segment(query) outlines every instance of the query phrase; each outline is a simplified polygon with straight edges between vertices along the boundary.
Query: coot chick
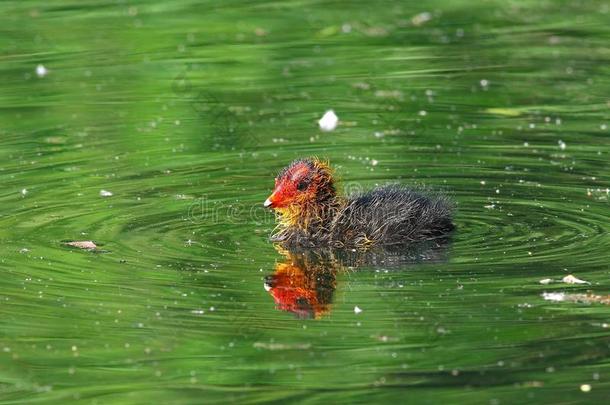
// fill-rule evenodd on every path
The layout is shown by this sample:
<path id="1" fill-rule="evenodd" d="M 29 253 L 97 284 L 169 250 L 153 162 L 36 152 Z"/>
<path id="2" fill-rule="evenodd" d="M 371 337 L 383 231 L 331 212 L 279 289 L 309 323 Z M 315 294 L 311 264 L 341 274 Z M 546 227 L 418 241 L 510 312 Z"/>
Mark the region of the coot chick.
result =
<path id="1" fill-rule="evenodd" d="M 332 170 L 327 163 L 316 158 L 296 159 L 277 175 L 273 192 L 263 205 L 273 209 L 277 212 L 278 224 L 271 239 L 289 246 L 316 247 L 327 246 L 341 248 L 369 248 L 375 246 L 392 246 L 407 245 L 411 243 L 445 237 L 455 228 L 451 220 L 453 205 L 446 197 L 399 185 L 390 185 L 378 187 L 370 191 L 345 197 L 337 195 Z"/>

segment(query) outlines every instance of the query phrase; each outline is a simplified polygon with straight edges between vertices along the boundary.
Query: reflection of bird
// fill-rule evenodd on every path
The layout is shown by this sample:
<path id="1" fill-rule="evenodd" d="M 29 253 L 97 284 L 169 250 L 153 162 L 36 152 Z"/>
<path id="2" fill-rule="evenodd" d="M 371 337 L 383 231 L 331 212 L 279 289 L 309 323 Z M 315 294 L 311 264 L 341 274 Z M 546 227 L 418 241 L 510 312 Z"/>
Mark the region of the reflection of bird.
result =
<path id="1" fill-rule="evenodd" d="M 265 202 L 265 206 L 275 209 L 278 214 L 279 223 L 273 239 L 289 246 L 308 246 L 351 247 L 366 248 L 377 245 L 388 246 L 404 245 L 416 241 L 429 240 L 445 236 L 455 228 L 451 221 L 452 204 L 446 197 L 431 195 L 398 185 L 391 185 L 380 187 L 359 195 L 345 197 L 338 196 L 335 189 L 332 171 L 328 165 L 315 158 L 296 160 L 281 171 L 275 180 L 275 186 L 272 194 Z"/>
<path id="2" fill-rule="evenodd" d="M 334 262 L 317 257 L 313 260 L 309 255 L 301 254 L 292 254 L 287 251 L 283 251 L 287 258 L 286 262 L 277 264 L 273 275 L 265 277 L 265 289 L 273 296 L 278 309 L 294 313 L 298 318 L 319 318 L 330 310 L 332 299 L 336 286 L 336 280 L 337 266 Z"/>
<path id="3" fill-rule="evenodd" d="M 444 261 L 448 243 L 446 239 L 411 244 L 406 249 L 392 250 L 379 248 L 364 250 L 328 249 L 330 248 L 290 250 L 276 244 L 276 250 L 286 258 L 284 262 L 276 264 L 274 273 L 265 277 L 265 288 L 273 297 L 276 303 L 277 309 L 293 313 L 300 318 L 313 318 L 318 319 L 330 311 L 334 292 L 337 286 L 337 276 L 340 272 L 361 267 L 371 267 L 382 266 L 386 269 L 396 268 L 401 270 L 405 265 Z"/>

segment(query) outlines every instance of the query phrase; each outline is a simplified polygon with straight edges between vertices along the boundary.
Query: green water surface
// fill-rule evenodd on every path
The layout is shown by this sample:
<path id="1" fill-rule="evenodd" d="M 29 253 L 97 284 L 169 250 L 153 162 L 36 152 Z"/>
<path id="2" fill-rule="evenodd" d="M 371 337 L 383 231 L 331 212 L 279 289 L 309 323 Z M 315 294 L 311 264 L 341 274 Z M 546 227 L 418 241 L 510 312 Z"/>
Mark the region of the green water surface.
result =
<path id="1" fill-rule="evenodd" d="M 283 403 L 602 403 L 610 398 L 610 202 L 610 6 L 607 1 L 247 1 L 191 1 L 1 1 L 0 7 L 0 403 Z M 268 241 L 275 219 L 261 205 L 272 189 L 275 173 L 293 159 L 313 155 L 331 160 L 344 190 L 357 191 L 388 182 L 423 185 L 442 190 L 457 202 L 456 230 L 448 247 L 401 260 L 299 262 Z M 265 280 L 294 263 L 291 281 L 320 301 L 321 309 L 310 319 L 290 313 L 265 288 Z M 342 122 L 334 132 L 320 132 L 317 121 L 327 109 L 334 109 Z M 94 252 L 70 247 L 65 242 L 93 240 L 98 246 Z M 588 284 L 566 284 L 560 280 L 571 273 Z"/>

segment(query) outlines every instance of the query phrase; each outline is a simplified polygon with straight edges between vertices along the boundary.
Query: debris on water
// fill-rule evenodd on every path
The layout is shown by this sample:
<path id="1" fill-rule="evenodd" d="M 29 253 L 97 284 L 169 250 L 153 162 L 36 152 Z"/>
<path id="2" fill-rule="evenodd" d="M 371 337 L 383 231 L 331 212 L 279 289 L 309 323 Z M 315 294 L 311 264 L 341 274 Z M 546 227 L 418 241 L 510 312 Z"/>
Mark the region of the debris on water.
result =
<path id="1" fill-rule="evenodd" d="M 489 108 L 485 111 L 491 114 L 507 116 L 514 117 L 521 115 L 522 112 L 520 110 L 511 108 Z"/>
<path id="2" fill-rule="evenodd" d="M 429 12 L 423 12 L 413 16 L 411 19 L 411 23 L 415 26 L 420 26 L 428 22 L 432 19 L 432 14 Z"/>
<path id="3" fill-rule="evenodd" d="M 279 350 L 307 350 L 311 348 L 311 344 L 309 343 L 286 344 L 278 343 L 255 342 L 253 345 L 254 348 L 263 349 L 274 351 Z"/>
<path id="4" fill-rule="evenodd" d="M 185 246 L 189 246 L 189 247 L 193 245 L 194 244 L 195 244 L 199 243 L 190 239 L 189 238 L 186 242 L 185 240 Z"/>
<path id="5" fill-rule="evenodd" d="M 323 131 L 328 132 L 333 131 L 337 127 L 339 119 L 335 113 L 332 109 L 326 111 L 322 118 L 318 121 L 320 129 Z"/>
<path id="6" fill-rule="evenodd" d="M 31 251 L 27 248 L 23 248 L 19 250 L 19 253 L 24 254 L 29 252 Z"/>
<path id="7" fill-rule="evenodd" d="M 370 337 L 384 343 L 391 342 L 396 342 L 400 340 L 396 337 L 393 337 L 385 335 L 371 335 Z"/>
<path id="8" fill-rule="evenodd" d="M 41 78 L 46 76 L 48 73 L 48 69 L 43 65 L 41 64 L 37 65 L 35 72 L 36 71 L 37 76 Z"/>
<path id="9" fill-rule="evenodd" d="M 99 193 L 101 197 L 108 197 L 113 196 L 113 193 L 109 191 L 105 190 L 101 189 L 103 190 L 100 190 L 100 193 Z"/>
<path id="10" fill-rule="evenodd" d="M 268 31 L 260 27 L 257 27 L 254 31 L 255 35 L 259 37 L 263 37 L 268 35 Z"/>
<path id="11" fill-rule="evenodd" d="M 579 279 L 571 274 L 564 277 L 560 280 L 554 280 L 550 278 L 541 279 L 539 282 L 540 284 L 547 285 L 556 282 L 562 282 L 568 284 L 590 284 L 590 283 L 584 280 Z"/>
<path id="12" fill-rule="evenodd" d="M 356 314 L 360 314 L 363 310 L 357 306 L 355 306 L 354 309 L 354 313 Z"/>
<path id="13" fill-rule="evenodd" d="M 587 384 L 583 384 L 580 386 L 580 390 L 583 392 L 590 392 L 591 390 L 591 385 Z"/>
<path id="14" fill-rule="evenodd" d="M 65 244 L 69 246 L 81 249 L 88 250 L 93 250 L 97 248 L 97 246 L 93 241 L 89 240 L 85 241 L 78 241 L 66 242 Z"/>
<path id="15" fill-rule="evenodd" d="M 24 188 L 21 190 L 21 194 L 24 198 L 27 195 L 28 191 L 26 188 Z"/>
<path id="16" fill-rule="evenodd" d="M 570 274 L 570 275 L 565 276 L 562 280 L 564 283 L 571 284 L 590 284 L 589 282 L 579 279 L 576 277 Z"/>
<path id="17" fill-rule="evenodd" d="M 558 142 L 559 147 L 561 150 L 565 150 L 567 145 L 566 144 L 564 141 L 560 140 Z"/>
<path id="18" fill-rule="evenodd" d="M 542 297 L 546 300 L 550 301 L 554 301 L 558 302 L 565 301 L 565 298 L 566 294 L 562 292 L 556 293 L 558 292 L 553 292 L 547 293 L 549 292 L 544 292 L 543 294 L 542 292 Z"/>
<path id="19" fill-rule="evenodd" d="M 588 293 L 586 294 L 573 294 L 561 292 L 544 292 L 542 295 L 543 299 L 548 301 L 561 302 L 568 302 L 589 304 L 596 303 L 607 305 L 610 305 L 610 295 L 600 295 Z"/>

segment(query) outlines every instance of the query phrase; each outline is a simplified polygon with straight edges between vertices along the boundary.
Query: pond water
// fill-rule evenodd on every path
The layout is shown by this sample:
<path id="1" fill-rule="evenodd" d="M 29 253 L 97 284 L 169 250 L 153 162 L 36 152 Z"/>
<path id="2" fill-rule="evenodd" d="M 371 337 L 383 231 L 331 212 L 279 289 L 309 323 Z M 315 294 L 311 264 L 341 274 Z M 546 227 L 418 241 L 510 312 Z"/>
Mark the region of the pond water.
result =
<path id="1" fill-rule="evenodd" d="M 0 403 L 81 401 L 87 403 L 330 402 L 569 403 L 607 400 L 610 393 L 610 226 L 609 222 L 610 152 L 610 6 L 605 1 L 484 1 L 432 1 L 416 4 L 389 1 L 335 2 L 60 1 L 4 1 L 0 6 L 0 202 Z M 380 253 L 363 259 L 358 252 L 286 252 L 267 240 L 275 225 L 273 214 L 262 207 L 277 172 L 294 158 L 314 155 L 331 160 L 344 191 L 356 191 L 387 182 L 423 185 L 445 192 L 457 203 L 456 230 L 448 244 L 391 255 Z M 336 111 L 341 123 L 333 132 L 321 132 L 316 121 L 329 109 Z M 94 241 L 94 251 L 66 245 L 70 241 Z M 562 281 L 568 274 L 588 283 L 570 284 Z"/>

